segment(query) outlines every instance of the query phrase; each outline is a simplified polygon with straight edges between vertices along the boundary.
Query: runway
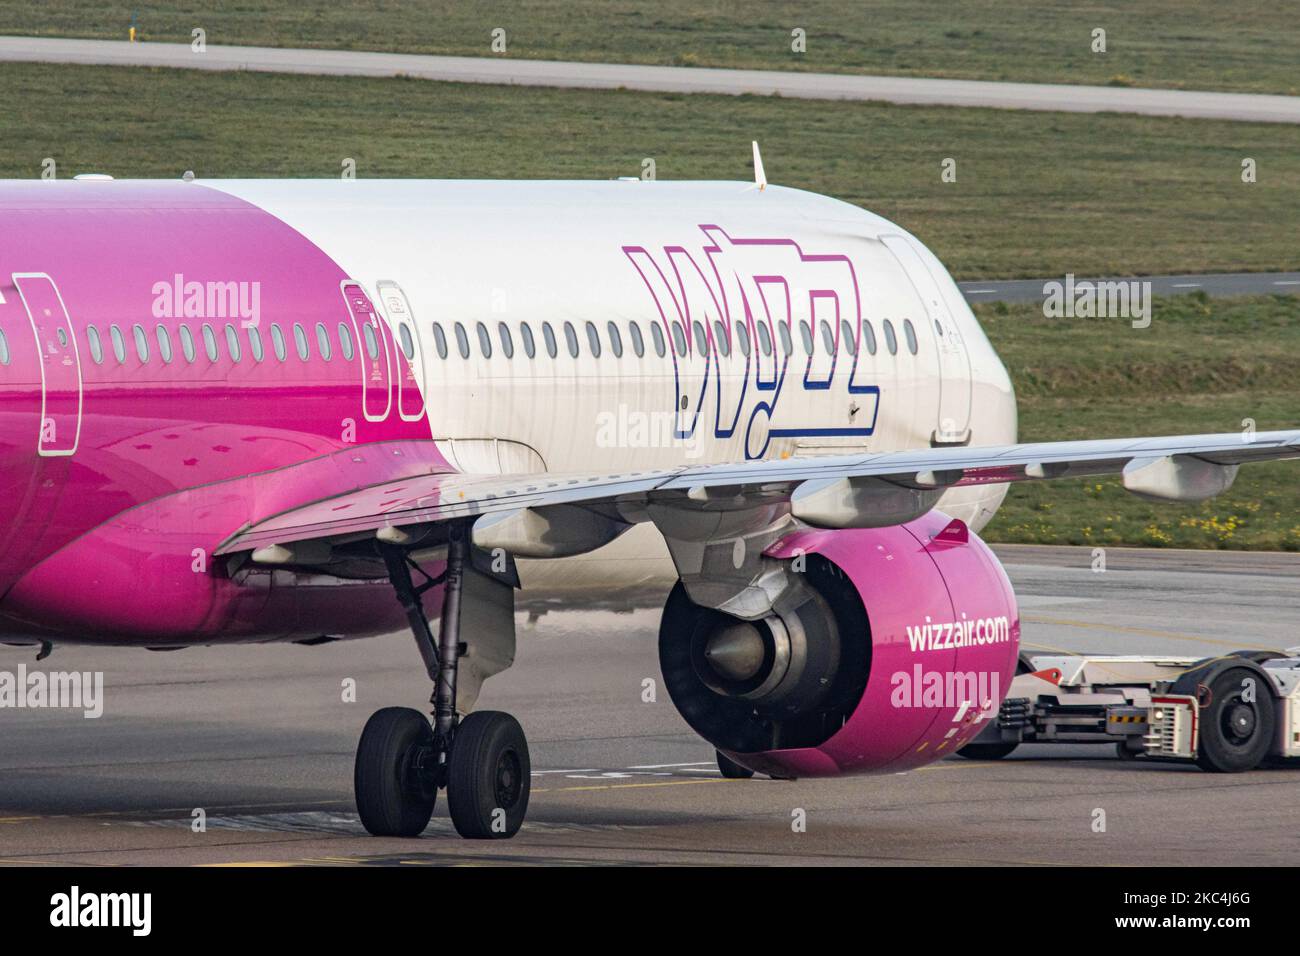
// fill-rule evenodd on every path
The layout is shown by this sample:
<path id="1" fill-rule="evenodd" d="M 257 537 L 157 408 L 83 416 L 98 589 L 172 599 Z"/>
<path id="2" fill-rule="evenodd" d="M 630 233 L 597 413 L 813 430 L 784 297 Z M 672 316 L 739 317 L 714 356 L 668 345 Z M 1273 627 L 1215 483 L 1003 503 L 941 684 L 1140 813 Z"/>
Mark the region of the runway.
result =
<path id="1" fill-rule="evenodd" d="M 1300 858 L 1300 769 L 1271 769 L 1230 776 L 1206 774 L 1191 766 L 1117 762 L 1110 747 L 1023 747 L 1003 762 L 979 763 L 953 758 L 905 775 L 816 781 L 722 781 L 713 766 L 713 751 L 686 727 L 657 683 L 656 612 L 549 612 L 530 625 L 522 615 L 517 665 L 487 684 L 479 706 L 514 712 L 529 733 L 535 778 L 528 823 L 512 842 L 464 842 L 453 834 L 442 801 L 423 839 L 376 839 L 363 835 L 352 805 L 351 774 L 355 740 L 372 710 L 395 703 L 421 707 L 429 688 L 407 635 L 315 647 L 279 646 L 196 649 L 166 653 L 60 647 L 40 668 L 105 671 L 104 716 L 85 720 L 80 711 L 0 710 L 0 860 L 17 864 L 624 864 L 1068 864 L 1283 865 Z M 999 547 L 1020 597 L 1027 648 L 1207 655 L 1245 646 L 1279 648 L 1300 644 L 1300 555 L 1107 550 L 1105 573 L 1096 573 L 1087 548 Z M 0 648 L 0 669 L 35 666 L 31 649 Z M 356 681 L 356 703 L 342 701 L 343 681 Z M 206 814 L 206 833 L 190 827 L 197 807 Z M 1106 832 L 1092 829 L 1098 808 L 1106 812 Z"/>
<path id="2" fill-rule="evenodd" d="M 388 77 L 398 76 L 451 82 L 690 93 L 776 95 L 789 98 L 873 101 L 915 105 L 933 105 L 1094 113 L 1111 112 L 1255 122 L 1300 123 L 1300 97 L 1277 95 L 1054 84 L 1042 84 L 800 72 L 574 62 L 482 57 L 460 57 L 374 52 L 208 45 L 198 53 L 189 44 L 25 37 L 0 37 L 0 61 L 41 62 Z"/>

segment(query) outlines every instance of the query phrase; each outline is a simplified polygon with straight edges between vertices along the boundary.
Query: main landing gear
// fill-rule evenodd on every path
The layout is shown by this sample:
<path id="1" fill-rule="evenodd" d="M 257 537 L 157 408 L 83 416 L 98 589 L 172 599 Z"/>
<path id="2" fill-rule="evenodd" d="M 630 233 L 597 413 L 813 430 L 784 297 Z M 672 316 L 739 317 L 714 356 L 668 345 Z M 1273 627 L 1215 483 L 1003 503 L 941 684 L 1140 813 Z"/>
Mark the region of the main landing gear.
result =
<path id="1" fill-rule="evenodd" d="M 469 558 L 468 527 L 459 521 L 451 525 L 445 574 L 415 586 L 410 573 L 413 568 L 423 574 L 401 547 L 385 543 L 379 545 L 398 600 L 402 605 L 433 685 L 433 723 L 416 709 L 395 707 L 378 710 L 366 723 L 357 750 L 354 779 L 357 807 L 363 825 L 372 835 L 414 837 L 426 829 L 439 789 L 446 788 L 449 813 L 459 835 L 470 839 L 511 838 L 521 827 L 530 798 L 531 769 L 527 741 L 519 723 L 506 712 L 476 711 L 459 720 L 455 707 L 458 658 L 465 651 L 459 635 L 463 584 Z M 440 631 L 436 645 L 421 602 L 422 594 L 439 584 L 445 584 Z"/>

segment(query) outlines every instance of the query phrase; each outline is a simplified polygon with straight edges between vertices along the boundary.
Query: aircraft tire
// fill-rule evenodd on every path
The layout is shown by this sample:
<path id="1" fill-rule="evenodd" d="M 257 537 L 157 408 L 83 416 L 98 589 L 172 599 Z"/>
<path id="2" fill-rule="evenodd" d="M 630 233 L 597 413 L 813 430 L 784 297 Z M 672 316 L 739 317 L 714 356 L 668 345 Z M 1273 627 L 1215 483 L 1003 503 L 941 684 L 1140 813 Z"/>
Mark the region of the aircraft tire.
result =
<path id="1" fill-rule="evenodd" d="M 354 768 L 354 789 L 358 813 L 365 828 L 371 835 L 410 837 L 418 836 L 428 824 L 436 801 L 436 792 L 420 780 L 415 765 L 422 749 L 432 749 L 434 732 L 426 716 L 411 708 L 391 707 L 376 711 L 367 722 L 359 741 Z"/>
<path id="2" fill-rule="evenodd" d="M 520 829 L 526 813 L 530 793 L 531 767 L 526 737 L 517 720 L 505 712 L 475 711 L 464 718 L 457 727 L 448 764 L 447 795 L 449 812 L 457 832 L 466 839 L 502 839 L 512 837 Z"/>

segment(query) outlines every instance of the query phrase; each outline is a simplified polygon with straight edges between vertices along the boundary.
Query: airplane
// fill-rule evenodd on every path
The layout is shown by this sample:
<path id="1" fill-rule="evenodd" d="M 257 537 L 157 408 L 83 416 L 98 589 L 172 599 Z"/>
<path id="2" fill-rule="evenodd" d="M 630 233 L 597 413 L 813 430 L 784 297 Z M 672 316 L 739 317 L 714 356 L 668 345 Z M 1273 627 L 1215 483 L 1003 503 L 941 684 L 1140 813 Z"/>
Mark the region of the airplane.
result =
<path id="1" fill-rule="evenodd" d="M 664 686 L 686 722 L 716 749 L 724 775 L 793 778 L 908 771 L 966 747 L 996 713 L 1016 668 L 1021 630 L 1015 596 L 1001 565 L 979 536 L 1013 482 L 1115 474 L 1129 491 L 1155 500 L 1198 501 L 1226 490 L 1243 463 L 1300 456 L 1300 431 L 1020 443 L 1012 381 L 947 271 L 920 240 L 895 224 L 846 202 L 764 182 L 305 180 L 116 180 L 100 175 L 72 180 L 0 182 L 0 640 L 19 645 L 103 644 L 168 650 L 192 645 L 366 638 L 409 627 L 431 684 L 432 713 L 392 706 L 372 715 L 358 743 L 353 786 L 361 822 L 376 836 L 418 836 L 444 790 L 454 828 L 465 838 L 509 838 L 521 828 L 530 798 L 527 736 L 512 715 L 474 708 L 484 681 L 513 664 L 517 593 L 555 587 L 573 607 L 591 606 L 632 584 L 670 580 L 658 641 Z M 897 674 L 917 674 L 955 692 L 898 699 Z"/>

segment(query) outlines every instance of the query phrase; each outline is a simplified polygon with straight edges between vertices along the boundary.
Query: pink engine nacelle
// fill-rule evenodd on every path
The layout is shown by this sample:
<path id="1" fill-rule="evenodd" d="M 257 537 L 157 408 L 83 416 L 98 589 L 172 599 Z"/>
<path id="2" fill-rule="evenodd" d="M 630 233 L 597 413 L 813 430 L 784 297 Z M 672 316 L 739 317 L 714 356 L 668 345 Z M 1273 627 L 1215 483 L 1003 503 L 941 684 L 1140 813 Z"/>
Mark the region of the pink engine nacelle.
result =
<path id="1" fill-rule="evenodd" d="M 795 777 L 901 771 L 924 765 L 956 751 L 978 734 L 1008 691 L 1019 652 L 1020 623 L 1014 593 L 1001 565 L 984 542 L 961 522 L 933 512 L 908 524 L 878 529 L 804 530 L 785 537 L 766 552 L 802 573 L 801 585 L 763 621 L 746 622 L 693 603 L 680 583 L 668 600 L 661 627 L 660 656 L 666 686 L 678 709 L 697 732 L 738 763 L 774 777 Z"/>

